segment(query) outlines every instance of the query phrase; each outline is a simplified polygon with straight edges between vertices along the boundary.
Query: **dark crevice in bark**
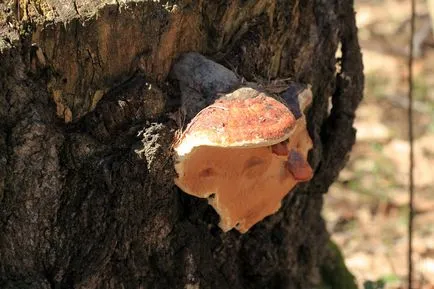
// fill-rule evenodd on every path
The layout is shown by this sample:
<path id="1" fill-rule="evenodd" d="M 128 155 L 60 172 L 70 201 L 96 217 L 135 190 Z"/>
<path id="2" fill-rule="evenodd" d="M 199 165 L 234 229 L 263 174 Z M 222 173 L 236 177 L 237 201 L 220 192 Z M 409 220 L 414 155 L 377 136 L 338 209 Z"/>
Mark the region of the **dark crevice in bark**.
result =
<path id="1" fill-rule="evenodd" d="M 329 116 L 322 129 L 322 141 L 324 144 L 324 157 L 316 176 L 321 183 L 317 185 L 324 188 L 324 194 L 336 178 L 348 159 L 348 154 L 355 141 L 356 130 L 352 127 L 355 116 L 355 111 L 362 98 L 363 94 L 364 81 L 363 76 L 363 67 L 360 49 L 357 38 L 357 29 L 354 15 L 353 4 L 351 1 L 346 4 L 342 3 L 339 13 L 339 37 L 342 44 L 342 57 L 340 61 L 341 71 L 336 76 L 336 88 L 332 98 L 332 108 Z"/>

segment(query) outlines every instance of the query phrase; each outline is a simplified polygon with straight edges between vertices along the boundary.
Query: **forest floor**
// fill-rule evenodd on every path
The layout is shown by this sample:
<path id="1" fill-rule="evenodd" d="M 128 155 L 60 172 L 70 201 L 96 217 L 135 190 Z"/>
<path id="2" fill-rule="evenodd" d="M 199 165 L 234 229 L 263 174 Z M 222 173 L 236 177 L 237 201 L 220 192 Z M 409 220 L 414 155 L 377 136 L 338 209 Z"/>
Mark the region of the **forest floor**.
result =
<path id="1" fill-rule="evenodd" d="M 325 207 L 323 212 L 333 239 L 341 247 L 348 267 L 357 279 L 360 288 L 386 288 L 390 289 L 406 288 L 407 270 L 408 184 L 409 151 L 407 115 L 408 104 L 407 67 L 408 42 L 410 27 L 409 17 L 410 1 L 388 0 L 356 0 L 357 21 L 359 28 L 359 36 L 363 52 L 366 82 L 364 99 L 358 110 L 355 126 L 357 130 L 357 143 L 353 149 L 347 166 L 341 173 L 339 179 L 331 188 L 325 199 Z M 414 97 L 415 167 L 414 171 L 415 183 L 415 206 L 416 212 L 414 234 L 414 278 L 415 288 L 434 289 L 434 40 L 431 28 L 434 22 L 430 17 L 425 1 L 417 1 L 417 16 L 415 49 L 416 57 L 414 65 Z"/>

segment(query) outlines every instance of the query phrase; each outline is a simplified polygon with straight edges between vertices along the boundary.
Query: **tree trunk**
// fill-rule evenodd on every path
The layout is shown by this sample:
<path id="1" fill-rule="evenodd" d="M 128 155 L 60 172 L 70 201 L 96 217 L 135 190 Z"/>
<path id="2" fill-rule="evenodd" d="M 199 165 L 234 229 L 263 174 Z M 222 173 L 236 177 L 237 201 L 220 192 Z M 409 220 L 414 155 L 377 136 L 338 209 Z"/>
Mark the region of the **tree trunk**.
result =
<path id="1" fill-rule="evenodd" d="M 164 5 L 157 1 L 115 1 L 5 0 L 0 6 L 0 288 L 314 288 L 345 288 L 342 279 L 332 280 L 338 269 L 338 255 L 329 245 L 329 237 L 321 213 L 323 195 L 342 169 L 355 139 L 354 112 L 362 96 L 363 84 L 362 65 L 352 2 L 347 0 L 169 1 Z M 218 227 L 219 217 L 206 201 L 186 195 L 175 186 L 171 145 L 176 125 L 168 115 L 179 107 L 179 88 L 168 77 L 171 66 L 182 52 L 197 51 L 228 67 L 247 80 L 290 78 L 298 82 L 312 84 L 314 100 L 308 116 L 308 128 L 314 144 L 308 160 L 315 171 L 314 179 L 301 185 L 283 201 L 281 209 L 242 235 L 234 230 L 224 234 Z M 340 48 L 341 58 L 335 56 Z"/>

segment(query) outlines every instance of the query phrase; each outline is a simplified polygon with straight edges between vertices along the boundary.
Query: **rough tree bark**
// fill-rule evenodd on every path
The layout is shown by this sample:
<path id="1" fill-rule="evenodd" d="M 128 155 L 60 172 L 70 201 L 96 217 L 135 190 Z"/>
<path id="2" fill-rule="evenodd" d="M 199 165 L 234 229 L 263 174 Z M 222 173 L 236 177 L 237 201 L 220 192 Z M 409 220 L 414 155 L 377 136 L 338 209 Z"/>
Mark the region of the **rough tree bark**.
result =
<path id="1" fill-rule="evenodd" d="M 158 1 L 61 0 L 5 0 L 0 5 L 0 288 L 191 288 L 346 288 L 341 278 L 331 278 L 342 273 L 336 252 L 329 245 L 329 237 L 320 214 L 323 196 L 344 165 L 355 138 L 355 131 L 352 127 L 355 110 L 362 96 L 363 84 L 362 65 L 352 2 L 347 0 L 169 1 L 163 4 Z M 315 170 L 314 178 L 285 199 L 279 211 L 253 227 L 246 235 L 233 231 L 224 234 L 217 226 L 219 217 L 205 201 L 184 194 L 173 185 L 174 174 L 170 144 L 176 127 L 167 114 L 179 106 L 179 89 L 168 77 L 171 66 L 180 54 L 189 51 L 197 51 L 232 69 L 246 80 L 286 78 L 313 85 L 314 103 L 309 113 L 308 128 L 315 145 L 308 159 Z M 341 59 L 334 56 L 341 49 Z M 333 109 L 328 110 L 330 97 Z"/>

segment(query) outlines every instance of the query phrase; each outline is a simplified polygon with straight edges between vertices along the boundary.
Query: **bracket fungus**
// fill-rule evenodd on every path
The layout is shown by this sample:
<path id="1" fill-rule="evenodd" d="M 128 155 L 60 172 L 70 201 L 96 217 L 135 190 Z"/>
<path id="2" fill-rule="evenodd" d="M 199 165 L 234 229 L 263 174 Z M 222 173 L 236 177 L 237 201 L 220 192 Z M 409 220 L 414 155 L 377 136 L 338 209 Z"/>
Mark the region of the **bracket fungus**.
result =
<path id="1" fill-rule="evenodd" d="M 178 175 L 174 182 L 185 192 L 196 197 L 206 198 L 220 216 L 220 228 L 225 231 L 235 228 L 242 233 L 264 218 L 276 212 L 281 207 L 281 201 L 297 183 L 309 180 L 313 173 L 306 156 L 313 145 L 306 128 L 305 111 L 312 101 L 312 95 L 309 88 L 294 96 L 301 112 L 296 117 L 287 104 L 281 99 L 269 95 L 264 92 L 248 87 L 242 87 L 229 94 L 224 95 L 198 113 L 190 122 L 174 146 L 176 162 L 175 168 Z"/>

